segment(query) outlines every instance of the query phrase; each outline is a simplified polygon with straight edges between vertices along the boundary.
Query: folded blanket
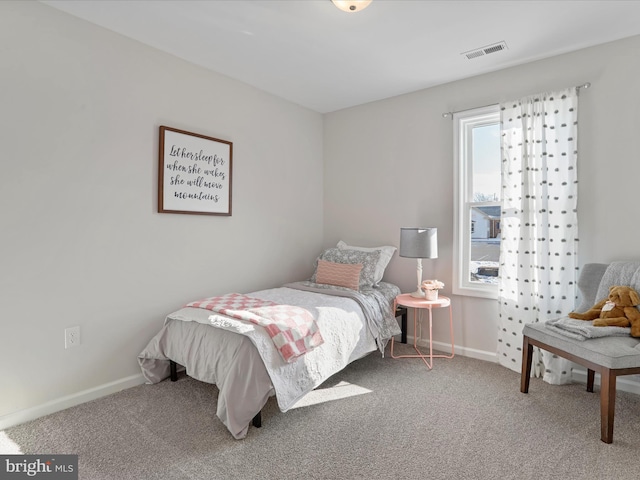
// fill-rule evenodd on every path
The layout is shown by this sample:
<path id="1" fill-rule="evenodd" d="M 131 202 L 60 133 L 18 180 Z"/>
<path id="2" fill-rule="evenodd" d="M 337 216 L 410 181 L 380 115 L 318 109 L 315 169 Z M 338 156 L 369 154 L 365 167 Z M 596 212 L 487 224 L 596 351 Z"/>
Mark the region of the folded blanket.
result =
<path id="1" fill-rule="evenodd" d="M 289 305 L 280 305 L 273 302 L 235 293 L 212 297 L 189 303 L 185 307 L 202 308 L 261 326 L 266 330 L 285 362 L 290 363 L 325 342 L 313 317 L 308 311 L 300 307 Z"/>
<path id="2" fill-rule="evenodd" d="M 381 281 L 377 287 L 361 287 L 360 291 L 356 291 L 346 288 L 323 284 L 319 284 L 307 281 L 284 284 L 285 287 L 300 290 L 346 297 L 356 301 L 362 309 L 370 332 L 376 340 L 380 352 L 384 356 L 386 345 L 392 336 L 399 335 L 401 332 L 392 307 L 395 297 L 401 293 L 398 286 Z"/>
<path id="3" fill-rule="evenodd" d="M 545 323 L 546 327 L 551 330 L 562 335 L 579 340 L 583 340 L 611 336 L 630 336 L 630 328 L 625 327 L 607 326 L 593 326 L 593 321 L 587 321 L 574 319 L 567 317 L 561 317 L 561 318 L 550 320 Z"/>

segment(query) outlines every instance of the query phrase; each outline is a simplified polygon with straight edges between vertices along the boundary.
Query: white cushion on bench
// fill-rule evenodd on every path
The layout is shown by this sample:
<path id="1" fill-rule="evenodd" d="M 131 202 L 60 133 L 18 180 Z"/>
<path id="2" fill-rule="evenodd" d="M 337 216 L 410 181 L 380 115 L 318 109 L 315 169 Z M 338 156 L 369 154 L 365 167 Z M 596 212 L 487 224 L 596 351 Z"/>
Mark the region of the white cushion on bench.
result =
<path id="1" fill-rule="evenodd" d="M 545 323 L 525 324 L 523 335 L 591 362 L 612 369 L 635 368 L 640 367 L 640 339 L 632 337 L 606 337 L 584 340 L 576 340 L 553 331 L 545 327 Z"/>

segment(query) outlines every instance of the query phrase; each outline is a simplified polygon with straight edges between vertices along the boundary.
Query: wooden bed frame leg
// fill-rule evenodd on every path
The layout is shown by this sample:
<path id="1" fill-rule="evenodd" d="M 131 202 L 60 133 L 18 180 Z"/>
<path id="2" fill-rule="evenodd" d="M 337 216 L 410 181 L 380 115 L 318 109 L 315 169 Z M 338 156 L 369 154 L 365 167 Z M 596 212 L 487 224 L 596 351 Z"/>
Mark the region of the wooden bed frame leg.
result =
<path id="1" fill-rule="evenodd" d="M 530 375 L 532 363 L 533 351 L 533 346 L 529 342 L 529 338 L 526 336 L 524 336 L 523 341 L 523 354 L 521 376 L 521 384 L 520 391 L 523 393 L 528 393 L 529 386 L 530 380 Z"/>
<path id="2" fill-rule="evenodd" d="M 175 361 L 170 360 L 170 378 L 172 382 L 178 381 L 177 380 L 177 365 Z"/>
<path id="3" fill-rule="evenodd" d="M 252 421 L 253 426 L 257 428 L 261 428 L 262 422 L 261 411 L 254 416 L 254 417 Z"/>
<path id="4" fill-rule="evenodd" d="M 407 333 L 408 313 L 408 309 L 404 306 L 401 311 L 401 343 L 406 344 L 407 342 Z"/>

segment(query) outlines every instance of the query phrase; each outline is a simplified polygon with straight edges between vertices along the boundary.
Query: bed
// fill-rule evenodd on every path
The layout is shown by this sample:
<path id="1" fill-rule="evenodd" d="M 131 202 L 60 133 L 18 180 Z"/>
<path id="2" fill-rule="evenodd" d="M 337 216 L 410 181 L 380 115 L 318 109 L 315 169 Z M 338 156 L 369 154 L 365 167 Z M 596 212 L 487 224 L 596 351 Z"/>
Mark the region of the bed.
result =
<path id="1" fill-rule="evenodd" d="M 386 344 L 391 337 L 401 333 L 393 309 L 393 300 L 401 292 L 397 286 L 380 280 L 396 247 L 353 247 L 340 242 L 336 248 L 325 250 L 316 260 L 314 273 L 310 279 L 244 295 L 230 294 L 190 302 L 167 316 L 161 329 L 149 342 L 138 358 L 142 372 L 148 383 L 158 383 L 175 374 L 176 365 L 183 366 L 188 376 L 218 386 L 217 415 L 235 439 L 244 439 L 252 422 L 259 427 L 260 412 L 270 396 L 275 395 L 279 409 L 284 412 L 290 409 L 304 396 L 350 363 L 374 352 L 383 355 Z M 267 327 L 242 316 L 248 312 L 263 311 L 255 308 L 239 312 L 212 308 L 231 297 L 255 303 L 266 308 L 293 308 L 306 314 L 317 330 L 312 336 L 308 350 L 286 357 Z"/>

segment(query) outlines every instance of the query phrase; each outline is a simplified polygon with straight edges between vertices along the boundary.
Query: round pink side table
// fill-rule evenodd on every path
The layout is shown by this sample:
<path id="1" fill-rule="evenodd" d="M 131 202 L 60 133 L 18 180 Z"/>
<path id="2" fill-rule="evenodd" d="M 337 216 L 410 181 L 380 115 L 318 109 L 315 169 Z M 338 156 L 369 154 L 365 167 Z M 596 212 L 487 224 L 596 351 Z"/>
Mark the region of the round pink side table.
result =
<path id="1" fill-rule="evenodd" d="M 437 300 L 431 301 L 419 298 L 412 297 L 411 294 L 402 294 L 397 296 L 394 302 L 394 310 L 399 305 L 414 309 L 414 338 L 413 347 L 417 353 L 410 355 L 394 355 L 394 338 L 391 339 L 391 357 L 395 359 L 402 358 L 418 358 L 422 359 L 429 369 L 433 369 L 433 358 L 445 358 L 449 359 L 454 357 L 454 343 L 451 302 L 449 297 L 440 296 Z M 449 308 L 449 320 L 451 344 L 451 354 L 433 354 L 432 336 L 432 308 Z M 418 321 L 422 322 L 423 318 L 423 312 L 428 309 L 429 329 L 429 353 L 425 354 L 420 351 L 417 346 L 417 325 Z"/>

